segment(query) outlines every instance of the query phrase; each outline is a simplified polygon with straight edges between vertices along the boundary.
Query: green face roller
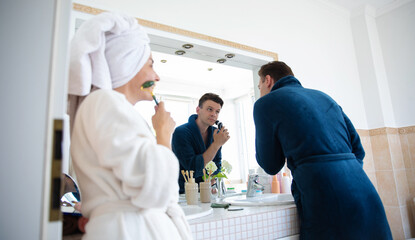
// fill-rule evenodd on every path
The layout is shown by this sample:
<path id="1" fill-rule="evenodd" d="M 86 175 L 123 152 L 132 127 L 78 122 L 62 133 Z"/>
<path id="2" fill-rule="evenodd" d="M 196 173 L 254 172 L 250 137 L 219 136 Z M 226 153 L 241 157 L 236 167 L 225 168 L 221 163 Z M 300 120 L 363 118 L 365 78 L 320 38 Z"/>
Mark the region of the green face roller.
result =
<path id="1" fill-rule="evenodd" d="M 154 85 L 155 82 L 153 81 L 148 81 L 144 83 L 141 88 L 144 89 L 144 88 L 148 88 Z"/>
<path id="2" fill-rule="evenodd" d="M 155 96 L 152 91 L 147 88 L 149 88 L 155 84 L 155 82 L 153 81 L 148 81 L 144 83 L 141 87 L 142 90 L 149 91 L 151 94 L 154 100 L 157 105 L 159 104 Z"/>

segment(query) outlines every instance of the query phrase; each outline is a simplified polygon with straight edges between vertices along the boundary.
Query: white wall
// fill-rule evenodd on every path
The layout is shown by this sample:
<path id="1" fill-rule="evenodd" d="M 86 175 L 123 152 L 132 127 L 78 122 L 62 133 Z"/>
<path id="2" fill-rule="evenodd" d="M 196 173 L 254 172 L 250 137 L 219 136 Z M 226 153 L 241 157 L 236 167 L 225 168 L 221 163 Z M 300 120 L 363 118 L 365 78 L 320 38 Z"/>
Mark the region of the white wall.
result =
<path id="1" fill-rule="evenodd" d="M 354 40 L 356 59 L 358 67 L 364 102 L 367 120 L 369 129 L 378 128 L 386 126 L 391 126 L 395 125 L 395 121 L 393 111 L 390 94 L 389 93 L 389 86 L 387 81 L 383 58 L 381 51 L 380 43 L 377 30 L 375 16 L 376 18 L 376 13 L 375 9 L 369 6 L 363 6 L 352 11 L 351 23 Z"/>
<path id="2" fill-rule="evenodd" d="M 402 6 L 387 13 L 377 17 L 376 22 L 383 55 L 384 59 L 387 78 L 395 116 L 396 127 L 412 126 L 415 125 L 415 109 L 413 105 L 415 102 L 415 0 L 407 4 Z"/>
<path id="3" fill-rule="evenodd" d="M 1 191 L 0 206 L 2 216 L 0 222 L 0 239 L 61 239 L 62 233 L 62 221 L 49 218 L 50 208 L 49 201 L 51 194 L 52 119 L 63 119 L 66 103 L 68 33 L 71 1 L 50 0 L 26 1 L 2 0 L 0 4 L 0 52 L 0 109 L 2 113 L 0 123 L 0 186 Z M 57 177 L 61 174 L 57 168 Z"/>
<path id="4" fill-rule="evenodd" d="M 367 128 L 364 105 L 357 67 L 352 35 L 348 12 L 319 1 L 301 0 L 280 1 L 270 0 L 253 1 L 245 0 L 231 0 L 225 1 L 215 0 L 204 2 L 187 0 L 165 1 L 156 0 L 139 2 L 128 0 L 111 1 L 107 0 L 87 0 L 75 2 L 103 9 L 121 11 L 140 18 L 228 40 L 278 53 L 281 61 L 284 61 L 291 66 L 295 74 L 303 84 L 303 86 L 322 90 L 332 96 L 343 108 L 355 124 L 356 128 Z"/>
<path id="5" fill-rule="evenodd" d="M 0 155 L 0 177 L 1 195 L 0 202 L 1 212 L 0 239 L 40 239 L 42 230 L 44 182 L 46 153 L 47 133 L 49 90 L 49 78 L 51 63 L 55 0 L 29 1 L 2 1 L 0 5 L 0 63 L 1 67 L 0 76 L 0 100 L 1 118 L 0 130 L 1 134 Z"/>

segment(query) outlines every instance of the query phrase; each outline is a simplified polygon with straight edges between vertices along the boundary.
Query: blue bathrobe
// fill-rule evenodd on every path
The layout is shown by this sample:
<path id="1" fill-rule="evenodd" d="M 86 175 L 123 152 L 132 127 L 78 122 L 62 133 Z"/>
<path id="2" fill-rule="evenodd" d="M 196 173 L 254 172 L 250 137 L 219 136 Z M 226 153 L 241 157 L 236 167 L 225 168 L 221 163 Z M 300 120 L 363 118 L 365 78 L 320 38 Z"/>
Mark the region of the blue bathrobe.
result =
<path id="1" fill-rule="evenodd" d="M 172 150 L 176 155 L 179 161 L 180 166 L 180 170 L 191 170 L 195 171 L 194 173 L 195 181 L 198 183 L 203 181 L 202 177 L 203 173 L 204 163 L 203 154 L 211 144 L 213 141 L 213 133 L 217 128 L 210 126 L 208 128 L 208 137 L 206 146 L 203 140 L 199 129 L 196 123 L 196 120 L 198 116 L 197 114 L 192 114 L 189 118 L 187 123 L 180 126 L 176 128 L 173 134 L 172 141 Z M 218 172 L 221 167 L 221 147 L 216 154 L 213 160 L 218 168 L 218 170 L 214 174 Z M 184 193 L 184 179 L 181 173 L 179 175 L 179 181 L 180 193 Z"/>
<path id="2" fill-rule="evenodd" d="M 275 174 L 279 172 L 287 159 L 287 163 L 293 175 L 292 191 L 300 218 L 301 224 L 300 233 L 301 239 L 392 239 L 391 233 L 382 203 L 374 187 L 362 168 L 365 154 L 358 135 L 350 120 L 335 101 L 323 92 L 302 87 L 299 81 L 294 76 L 287 76 L 276 82 L 270 93 L 260 98 L 254 105 L 254 118 L 256 130 L 256 157 L 259 164 L 268 174 Z"/>

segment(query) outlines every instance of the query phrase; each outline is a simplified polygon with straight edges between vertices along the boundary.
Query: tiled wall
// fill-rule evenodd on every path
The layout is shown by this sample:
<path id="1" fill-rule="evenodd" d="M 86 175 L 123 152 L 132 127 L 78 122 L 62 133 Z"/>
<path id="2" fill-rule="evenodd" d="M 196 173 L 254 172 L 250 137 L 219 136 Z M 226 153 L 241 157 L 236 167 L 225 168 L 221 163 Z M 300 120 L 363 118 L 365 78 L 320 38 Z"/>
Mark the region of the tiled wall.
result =
<path id="1" fill-rule="evenodd" d="M 383 128 L 368 130 L 358 130 L 361 140 L 366 152 L 366 156 L 364 160 L 364 169 L 370 179 L 376 188 L 383 202 L 394 239 L 405 239 L 415 237 L 415 224 L 414 220 L 415 214 L 413 199 L 415 196 L 415 126 L 399 128 Z"/>

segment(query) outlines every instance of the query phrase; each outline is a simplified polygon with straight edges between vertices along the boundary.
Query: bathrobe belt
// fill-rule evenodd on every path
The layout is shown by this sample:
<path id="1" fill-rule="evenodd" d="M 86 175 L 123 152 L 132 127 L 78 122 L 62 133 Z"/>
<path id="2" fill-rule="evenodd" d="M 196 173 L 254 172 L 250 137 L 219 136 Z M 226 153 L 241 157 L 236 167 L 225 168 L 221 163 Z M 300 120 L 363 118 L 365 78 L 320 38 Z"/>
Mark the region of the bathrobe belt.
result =
<path id="1" fill-rule="evenodd" d="M 317 163 L 335 161 L 352 160 L 356 160 L 357 162 L 356 156 L 352 153 L 340 153 L 336 154 L 332 154 L 316 155 L 303 158 L 296 161 L 292 161 L 295 169 L 303 164 L 311 163 Z"/>
<path id="2" fill-rule="evenodd" d="M 123 212 L 141 212 L 139 213 L 144 214 L 148 211 L 158 211 L 162 213 L 166 214 L 171 218 L 175 218 L 180 217 L 184 214 L 183 213 L 180 207 L 176 204 L 172 204 L 166 208 L 153 208 L 149 209 L 145 208 L 141 208 L 133 205 L 130 200 L 117 200 L 119 201 L 115 201 L 104 203 L 99 206 L 95 208 L 91 214 L 91 218 L 110 213 Z"/>
<path id="3" fill-rule="evenodd" d="M 144 210 L 146 209 L 138 208 L 139 207 L 133 205 L 130 200 L 120 200 L 116 201 L 113 201 L 100 204 L 100 205 L 93 210 L 91 214 L 91 218 L 110 213 L 123 212 L 135 212 Z"/>
<path id="4" fill-rule="evenodd" d="M 102 204 L 96 208 L 94 210 L 91 214 L 90 218 L 97 217 L 101 215 L 112 213 L 127 212 L 139 212 L 144 215 L 148 211 L 157 211 L 161 213 L 167 214 L 167 216 L 171 219 L 173 223 L 176 227 L 182 239 L 186 240 L 188 239 L 192 239 L 190 235 L 189 236 L 190 230 L 189 225 L 187 224 L 182 208 L 177 204 L 172 204 L 166 208 L 152 208 L 150 209 L 142 208 L 132 205 L 131 201 L 127 200 L 121 200 L 117 201 L 109 202 Z"/>

